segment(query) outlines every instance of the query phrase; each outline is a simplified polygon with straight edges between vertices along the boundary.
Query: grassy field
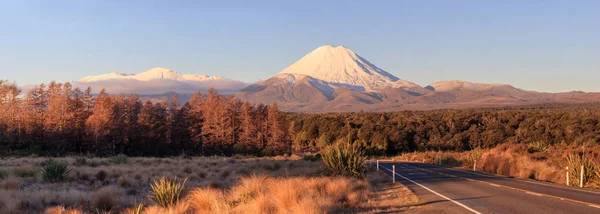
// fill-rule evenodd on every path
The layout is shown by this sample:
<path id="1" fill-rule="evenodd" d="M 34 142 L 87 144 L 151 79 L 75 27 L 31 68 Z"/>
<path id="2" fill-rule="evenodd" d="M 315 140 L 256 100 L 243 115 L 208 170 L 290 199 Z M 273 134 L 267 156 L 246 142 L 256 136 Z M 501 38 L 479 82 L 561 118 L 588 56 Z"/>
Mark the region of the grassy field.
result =
<path id="1" fill-rule="evenodd" d="M 68 157 L 54 159 L 68 164 L 69 175 L 62 181 L 51 182 L 44 179 L 41 171 L 48 158 L 5 158 L 0 161 L 0 213 L 189 213 L 312 213 L 365 212 L 390 208 L 378 208 L 380 204 L 386 204 L 388 199 L 369 200 L 370 196 L 377 195 L 377 191 L 387 191 L 383 188 L 374 192 L 370 182 L 353 178 L 325 176 L 322 162 L 283 157 L 265 158 L 235 157 L 231 158 L 215 157 L 171 158 L 130 158 L 123 156 L 108 158 L 92 158 Z M 171 179 L 177 178 L 179 184 L 183 184 L 183 192 L 180 200 L 170 205 L 161 204 L 153 196 L 151 184 L 163 177 Z M 368 180 L 383 179 L 380 175 L 375 177 L 374 172 L 367 175 Z M 409 199 L 405 204 L 411 204 Z"/>

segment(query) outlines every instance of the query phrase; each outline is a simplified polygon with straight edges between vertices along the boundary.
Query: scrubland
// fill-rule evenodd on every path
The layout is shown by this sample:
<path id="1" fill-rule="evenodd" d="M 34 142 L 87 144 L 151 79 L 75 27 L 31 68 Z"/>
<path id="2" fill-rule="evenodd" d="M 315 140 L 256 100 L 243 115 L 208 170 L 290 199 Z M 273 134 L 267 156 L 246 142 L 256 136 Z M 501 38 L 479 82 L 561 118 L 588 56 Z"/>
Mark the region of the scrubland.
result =
<path id="1" fill-rule="evenodd" d="M 565 184 L 566 180 L 565 168 L 569 166 L 570 186 L 578 186 L 580 177 L 580 169 L 583 164 L 584 168 L 584 187 L 600 189 L 600 145 L 596 144 L 588 144 L 576 146 L 562 145 L 549 145 L 542 142 L 537 142 L 529 144 L 503 144 L 492 149 L 478 149 L 466 152 L 422 152 L 408 153 L 392 158 L 396 160 L 423 162 L 444 165 L 454 167 L 462 167 L 469 170 L 473 169 L 474 162 L 477 161 L 476 170 L 483 172 L 525 179 L 531 179 L 561 184 Z"/>
<path id="2" fill-rule="evenodd" d="M 74 157 L 56 158 L 55 161 L 67 163 L 69 172 L 63 181 L 44 181 L 41 171 L 48 158 L 7 158 L 0 160 L 0 213 L 200 213 L 313 213 L 370 212 L 377 209 L 377 203 L 387 203 L 369 200 L 369 195 L 375 194 L 368 180 L 343 177 L 327 176 L 320 160 L 303 160 L 299 158 L 276 157 L 270 158 L 236 157 L 230 158 L 218 157 L 170 158 L 129 158 L 124 156 L 109 158 L 92 158 Z M 181 194 L 181 198 L 170 205 L 162 204 L 155 198 L 150 184 L 162 177 L 171 181 L 177 177 L 177 183 L 184 185 Z"/>

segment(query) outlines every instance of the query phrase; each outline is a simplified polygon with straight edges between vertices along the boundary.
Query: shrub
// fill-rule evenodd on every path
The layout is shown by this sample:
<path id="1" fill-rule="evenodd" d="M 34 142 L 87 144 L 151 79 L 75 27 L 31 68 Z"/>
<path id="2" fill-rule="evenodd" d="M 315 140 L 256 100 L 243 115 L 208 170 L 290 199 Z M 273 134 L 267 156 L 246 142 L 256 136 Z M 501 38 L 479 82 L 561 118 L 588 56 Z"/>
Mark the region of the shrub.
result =
<path id="1" fill-rule="evenodd" d="M 0 179 L 5 179 L 7 178 L 9 174 L 8 171 L 4 170 L 1 170 L 0 168 Z"/>
<path id="2" fill-rule="evenodd" d="M 118 188 L 110 186 L 106 187 L 104 187 L 93 193 L 92 198 L 92 202 L 95 208 L 102 210 L 110 210 L 115 207 L 119 204 L 123 194 L 122 190 Z"/>
<path id="3" fill-rule="evenodd" d="M 434 164 L 438 164 L 450 166 L 459 166 L 463 163 L 461 161 L 457 159 L 452 156 L 444 155 L 440 155 L 442 156 L 436 156 L 434 159 Z"/>
<path id="4" fill-rule="evenodd" d="M 584 170 L 583 180 L 584 186 L 586 182 L 591 180 L 596 176 L 595 167 L 593 161 L 589 158 L 585 156 L 577 154 L 578 155 L 569 155 L 567 158 L 567 162 L 569 169 L 569 175 L 571 184 L 576 185 L 580 185 L 580 180 L 581 166 L 583 166 Z"/>
<path id="5" fill-rule="evenodd" d="M 78 166 L 82 166 L 87 164 L 87 159 L 84 157 L 80 156 L 77 156 L 73 157 L 75 160 L 75 165 Z"/>
<path id="6" fill-rule="evenodd" d="M 95 175 L 96 179 L 100 181 L 104 181 L 107 177 L 108 175 L 106 171 L 102 170 L 98 171 Z"/>
<path id="7" fill-rule="evenodd" d="M 150 184 L 151 188 L 151 194 L 150 199 L 155 203 L 164 207 L 170 207 L 175 205 L 183 196 L 184 186 L 187 178 L 181 183 L 177 181 L 177 178 L 171 180 L 165 177 L 162 177 L 158 180 L 154 180 L 154 184 Z"/>
<path id="8" fill-rule="evenodd" d="M 267 164 L 265 167 L 265 169 L 269 170 L 270 171 L 276 171 L 280 169 L 281 169 L 282 165 L 281 167 L 281 164 L 276 162 L 276 163 L 271 164 Z"/>
<path id="9" fill-rule="evenodd" d="M 67 163 L 63 162 L 59 162 L 55 160 L 51 159 L 47 161 L 46 162 L 42 169 L 42 178 L 44 181 L 53 182 L 63 181 L 67 176 L 70 172 Z"/>
<path id="10" fill-rule="evenodd" d="M 117 181 L 118 181 L 118 184 L 122 187 L 127 187 L 132 186 L 133 182 L 128 178 L 124 176 L 120 176 Z"/>
<path id="11" fill-rule="evenodd" d="M 366 167 L 366 158 L 364 157 L 364 153 L 357 145 L 343 144 L 339 144 L 330 147 L 323 152 L 322 157 L 323 161 L 325 165 L 330 171 L 333 175 L 350 176 L 358 178 L 362 178 L 364 175 Z"/>
<path id="12" fill-rule="evenodd" d="M 125 164 L 127 163 L 129 158 L 127 158 L 129 157 L 123 154 L 119 154 L 119 155 L 111 157 L 110 161 L 114 164 Z"/>
<path id="13" fill-rule="evenodd" d="M 27 177 L 35 177 L 37 173 L 37 170 L 34 168 L 30 167 L 26 167 L 24 168 L 20 168 L 14 169 L 13 173 L 18 177 L 26 178 Z"/>
<path id="14" fill-rule="evenodd" d="M 483 155 L 483 151 L 479 150 L 480 149 L 476 149 L 469 152 L 464 160 L 464 161 L 468 166 L 472 166 L 476 160 L 479 160 L 482 156 Z"/>
<path id="15" fill-rule="evenodd" d="M 101 163 L 96 161 L 91 161 L 87 162 L 87 165 L 90 167 L 97 167 L 101 165 Z"/>
<path id="16" fill-rule="evenodd" d="M 530 153 L 543 152 L 547 150 L 549 145 L 544 141 L 536 141 L 529 144 L 529 147 L 527 151 Z"/>
<path id="17" fill-rule="evenodd" d="M 8 179 L 1 183 L 0 182 L 0 186 L 2 189 L 11 190 L 18 189 L 21 183 L 20 182 L 20 181 L 13 179 Z"/>
<path id="18" fill-rule="evenodd" d="M 191 167 L 187 166 L 185 167 L 184 167 L 182 171 L 187 174 L 193 173 L 192 172 L 192 171 Z"/>
<path id="19" fill-rule="evenodd" d="M 303 160 L 308 161 L 317 161 L 321 160 L 321 156 L 320 154 L 312 155 L 306 154 L 305 156 L 304 154 Z"/>

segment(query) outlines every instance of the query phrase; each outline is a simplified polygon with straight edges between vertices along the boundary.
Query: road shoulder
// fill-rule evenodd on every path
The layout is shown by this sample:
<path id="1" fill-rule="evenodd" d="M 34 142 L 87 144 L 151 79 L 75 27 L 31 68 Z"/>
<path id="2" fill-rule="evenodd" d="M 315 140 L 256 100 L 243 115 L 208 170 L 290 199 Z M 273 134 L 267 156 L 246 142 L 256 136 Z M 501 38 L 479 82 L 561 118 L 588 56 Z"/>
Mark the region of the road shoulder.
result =
<path id="1" fill-rule="evenodd" d="M 373 171 L 373 170 L 367 174 L 367 178 L 371 186 L 371 191 L 367 201 L 363 202 L 356 211 L 359 213 L 390 213 L 405 212 L 417 209 L 416 206 L 420 203 L 418 197 L 408 188 L 399 182 L 393 183 L 391 177 L 382 171 Z"/>

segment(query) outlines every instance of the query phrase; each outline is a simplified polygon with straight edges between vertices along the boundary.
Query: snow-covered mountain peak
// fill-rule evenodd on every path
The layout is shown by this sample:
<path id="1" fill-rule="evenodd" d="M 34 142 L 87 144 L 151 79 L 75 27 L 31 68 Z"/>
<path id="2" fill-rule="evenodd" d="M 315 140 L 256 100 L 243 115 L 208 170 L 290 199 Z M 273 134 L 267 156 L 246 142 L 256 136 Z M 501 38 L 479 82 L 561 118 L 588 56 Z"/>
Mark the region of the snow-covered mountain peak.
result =
<path id="1" fill-rule="evenodd" d="M 374 65 L 351 50 L 344 46 L 337 46 L 325 45 L 318 48 L 309 53 L 299 60 L 279 73 L 300 74 L 308 76 L 331 83 L 352 88 L 361 88 L 366 91 L 378 90 L 387 87 L 392 83 L 400 79 Z"/>
<path id="2" fill-rule="evenodd" d="M 98 89 L 105 88 L 110 91 L 116 93 L 134 93 L 147 94 L 171 92 L 184 93 L 207 90 L 210 88 L 214 88 L 222 92 L 229 92 L 236 91 L 249 85 L 239 81 L 229 79 L 219 76 L 210 76 L 199 74 L 183 74 L 167 68 L 156 67 L 138 74 L 125 74 L 113 72 L 94 76 L 88 76 L 83 78 L 76 82 L 79 86 L 90 87 Z"/>
<path id="3" fill-rule="evenodd" d="M 457 89 L 469 90 L 473 91 L 484 90 L 492 87 L 505 86 L 512 87 L 512 86 L 504 84 L 493 84 L 481 83 L 471 82 L 459 80 L 450 80 L 446 81 L 440 81 L 433 83 L 426 87 L 427 88 L 434 91 L 438 92 L 442 92 L 449 91 Z"/>
<path id="4" fill-rule="evenodd" d="M 156 67 L 139 74 L 124 74 L 115 72 L 93 76 L 88 76 L 83 78 L 78 81 L 81 82 L 90 82 L 110 80 L 122 80 L 127 79 L 140 81 L 163 80 L 190 81 L 198 81 L 215 80 L 226 79 L 220 76 L 210 76 L 199 74 L 183 74 L 167 68 Z"/>
<path id="5" fill-rule="evenodd" d="M 137 80 L 145 80 L 164 79 L 183 80 L 183 75 L 170 69 L 166 68 L 157 67 L 149 70 L 145 72 L 135 75 Z"/>

